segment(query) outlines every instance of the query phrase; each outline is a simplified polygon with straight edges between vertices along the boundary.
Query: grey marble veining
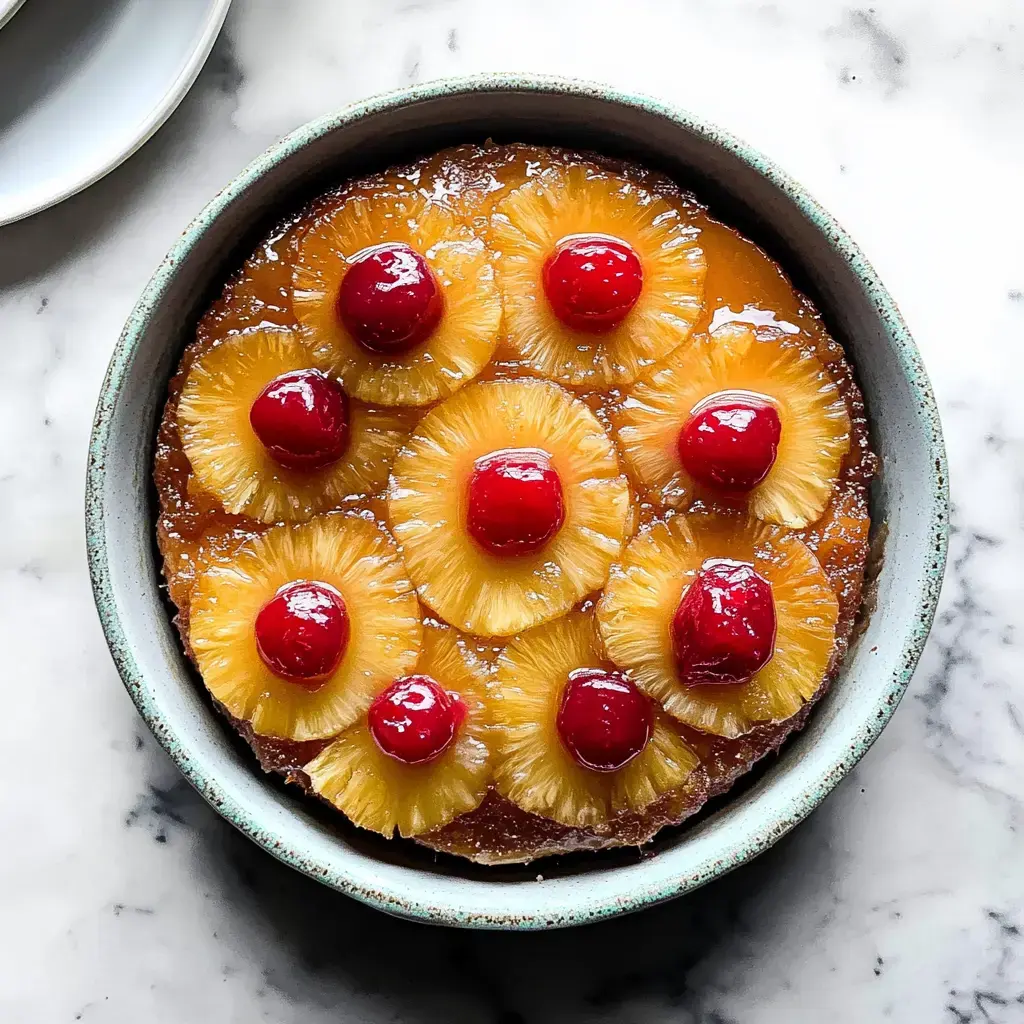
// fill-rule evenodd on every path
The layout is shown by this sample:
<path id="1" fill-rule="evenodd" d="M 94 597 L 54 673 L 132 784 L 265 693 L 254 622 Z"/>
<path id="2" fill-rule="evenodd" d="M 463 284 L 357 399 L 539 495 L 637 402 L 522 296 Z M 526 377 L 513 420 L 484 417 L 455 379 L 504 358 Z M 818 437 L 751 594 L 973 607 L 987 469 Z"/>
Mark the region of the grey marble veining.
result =
<path id="1" fill-rule="evenodd" d="M 1005 1024 L 1024 1021 L 1024 703 L 1021 699 L 1024 542 L 1024 265 L 1019 238 L 1024 237 L 1024 10 L 1018 0 L 878 0 L 872 8 L 825 0 L 522 0 L 505 6 L 470 0 L 236 0 L 222 39 L 184 105 L 148 145 L 113 175 L 59 207 L 0 231 L 0 618 L 5 664 L 0 736 L 9 783 L 0 790 L 1 1020 L 15 1022 L 367 1022 L 781 1024 L 795 1021 Z M 860 240 L 904 310 L 933 376 L 948 433 L 955 506 L 950 568 L 937 626 L 909 696 L 873 751 L 811 819 L 758 861 L 690 897 L 631 918 L 570 932 L 528 936 L 449 932 L 394 921 L 325 890 L 280 866 L 221 822 L 184 783 L 147 733 L 116 678 L 94 614 L 85 569 L 81 506 L 86 442 L 96 392 L 117 333 L 147 277 L 186 222 L 231 176 L 275 138 L 307 119 L 375 91 L 446 74 L 499 69 L 582 75 L 661 95 L 722 124 L 772 155 L 808 186 Z"/>

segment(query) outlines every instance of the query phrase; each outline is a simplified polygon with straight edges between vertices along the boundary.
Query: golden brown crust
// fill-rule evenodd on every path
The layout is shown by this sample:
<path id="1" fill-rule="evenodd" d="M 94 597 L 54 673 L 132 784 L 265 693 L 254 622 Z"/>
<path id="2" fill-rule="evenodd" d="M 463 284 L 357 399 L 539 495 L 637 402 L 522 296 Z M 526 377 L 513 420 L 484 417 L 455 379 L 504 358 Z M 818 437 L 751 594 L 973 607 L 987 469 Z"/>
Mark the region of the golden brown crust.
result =
<path id="1" fill-rule="evenodd" d="M 680 729 L 703 763 L 683 788 L 666 795 L 642 815 L 623 815 L 596 829 L 571 828 L 522 811 L 492 791 L 478 809 L 416 840 L 430 848 L 486 864 L 525 862 L 548 855 L 644 844 L 664 827 L 681 824 L 709 799 L 727 791 L 742 775 L 804 725 L 814 702 L 827 690 L 847 649 L 861 605 L 867 552 L 867 494 L 879 464 L 870 447 L 864 404 L 852 370 L 812 304 L 789 284 L 778 265 L 754 244 L 712 218 L 696 199 L 683 195 L 708 258 L 705 311 L 695 330 L 702 331 L 734 318 L 794 334 L 817 355 L 839 387 L 852 423 L 852 442 L 833 501 L 819 522 L 796 532 L 818 555 L 841 604 L 836 645 L 829 674 L 811 703 L 789 721 L 759 728 L 734 741 Z M 172 380 L 157 439 L 154 472 L 160 506 L 156 532 L 169 594 L 177 610 L 176 621 L 187 655 L 191 588 L 196 575 L 210 560 L 229 556 L 240 544 L 268 527 L 243 516 L 230 516 L 197 487 L 178 435 L 177 403 L 192 361 L 225 337 L 263 326 L 296 327 L 290 300 L 290 253 L 323 204 L 353 193 L 373 196 L 390 189 L 415 189 L 455 208 L 468 221 L 487 215 L 499 199 L 538 171 L 545 161 L 563 163 L 586 159 L 655 191 L 671 191 L 679 201 L 679 189 L 664 176 L 614 159 L 525 145 L 462 145 L 338 188 L 280 224 L 229 281 L 200 322 Z M 309 791 L 309 780 L 302 769 L 329 741 L 299 743 L 256 736 L 248 724 L 225 716 L 253 750 L 262 767 Z M 517 367 L 501 349 L 484 377 L 516 376 Z M 586 394 L 581 396 L 605 424 L 614 395 Z M 639 521 L 650 520 L 658 510 L 642 506 Z M 367 504 L 378 516 L 384 511 L 376 496 Z"/>
<path id="2" fill-rule="evenodd" d="M 460 856 L 482 864 L 526 863 L 541 857 L 585 851 L 596 851 L 626 846 L 642 846 L 665 827 L 678 825 L 697 811 L 707 798 L 707 780 L 703 770 L 697 770 L 689 779 L 686 786 L 667 794 L 640 814 L 622 814 L 599 828 L 583 829 L 570 827 L 525 811 L 493 791 L 477 810 L 459 818 L 443 829 L 416 838 L 418 842 L 435 850 Z"/>

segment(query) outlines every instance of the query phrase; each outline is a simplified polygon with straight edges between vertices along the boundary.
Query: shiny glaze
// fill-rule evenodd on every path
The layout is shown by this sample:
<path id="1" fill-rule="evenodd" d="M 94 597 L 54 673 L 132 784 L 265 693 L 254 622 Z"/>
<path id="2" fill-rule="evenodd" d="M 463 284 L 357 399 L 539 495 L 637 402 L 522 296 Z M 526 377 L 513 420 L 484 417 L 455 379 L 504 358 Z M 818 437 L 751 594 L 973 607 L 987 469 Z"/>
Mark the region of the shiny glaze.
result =
<path id="1" fill-rule="evenodd" d="M 169 594 L 178 609 L 176 620 L 187 651 L 189 599 L 194 576 L 212 561 L 230 557 L 240 544 L 267 528 L 247 518 L 226 515 L 214 500 L 196 487 L 177 433 L 176 404 L 193 359 L 226 336 L 259 326 L 296 327 L 290 303 L 289 257 L 303 228 L 316 214 L 318 207 L 341 193 L 371 197 L 385 193 L 421 191 L 465 214 L 474 209 L 482 218 L 504 194 L 555 162 L 579 160 L 575 154 L 526 146 L 466 146 L 432 155 L 409 166 L 342 187 L 280 224 L 253 253 L 201 320 L 169 389 L 169 399 L 158 435 L 154 474 L 161 503 L 157 529 Z M 840 602 L 834 669 L 845 655 L 861 605 L 868 548 L 868 486 L 878 467 L 870 446 L 863 401 L 840 345 L 832 339 L 814 305 L 793 287 L 778 264 L 752 242 L 715 218 L 692 196 L 686 202 L 691 225 L 699 233 L 708 261 L 704 313 L 695 330 L 710 330 L 734 321 L 785 334 L 794 344 L 811 349 L 836 381 L 849 409 L 853 441 L 830 505 L 818 522 L 794 533 L 816 552 Z M 526 848 L 537 855 L 563 849 L 599 848 L 608 843 L 638 844 L 693 812 L 707 796 L 725 791 L 753 762 L 775 748 L 806 719 L 810 705 L 791 721 L 762 728 L 738 740 L 726 740 L 678 727 L 702 759 L 703 780 L 654 804 L 644 815 L 624 815 L 598 830 L 571 829 L 525 813 L 493 794 L 476 812 L 419 841 L 453 853 L 485 852 L 490 859 L 506 859 Z M 255 736 L 245 723 L 235 722 L 265 767 L 303 784 L 302 767 L 326 745 L 321 741 L 298 744 Z M 607 427 L 622 396 L 616 390 L 579 395 Z M 525 371 L 501 348 L 480 379 L 519 376 Z M 605 159 L 614 170 L 657 189 L 657 175 Z M 383 523 L 384 505 L 380 495 L 345 503 L 362 507 Z M 729 500 L 709 492 L 697 494 L 693 508 L 730 507 Z M 637 504 L 636 529 L 657 518 L 661 510 L 644 501 Z M 481 638 L 472 645 L 480 657 L 493 662 L 503 647 Z"/>

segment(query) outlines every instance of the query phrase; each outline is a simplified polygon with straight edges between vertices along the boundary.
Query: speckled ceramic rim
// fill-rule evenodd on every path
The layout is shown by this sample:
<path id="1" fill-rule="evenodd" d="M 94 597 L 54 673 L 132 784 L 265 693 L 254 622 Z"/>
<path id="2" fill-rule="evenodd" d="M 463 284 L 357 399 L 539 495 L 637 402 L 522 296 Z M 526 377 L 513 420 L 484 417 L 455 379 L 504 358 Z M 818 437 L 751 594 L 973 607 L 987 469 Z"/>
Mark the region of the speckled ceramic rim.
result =
<path id="1" fill-rule="evenodd" d="M 890 717 L 908 685 L 930 628 L 942 580 L 946 554 L 948 498 L 945 456 L 935 399 L 917 350 L 897 308 L 863 255 L 834 219 L 793 180 L 757 152 L 717 128 L 649 98 L 623 94 L 595 84 L 536 77 L 482 76 L 434 83 L 395 92 L 357 104 L 301 127 L 258 158 L 206 207 L 183 234 L 154 275 L 128 321 L 104 379 L 91 440 L 86 497 L 87 546 L 95 598 L 110 649 L 128 691 L 153 732 L 190 782 L 227 820 L 282 861 L 316 879 L 384 911 L 422 921 L 463 926 L 530 930 L 580 924 L 614 916 L 678 896 L 722 875 L 768 848 L 816 807 L 870 747 Z M 157 301 L 175 275 L 177 264 L 229 204 L 269 170 L 306 145 L 337 128 L 370 115 L 422 101 L 478 92 L 506 91 L 590 97 L 658 116 L 728 152 L 772 183 L 812 222 L 860 280 L 875 310 L 888 347 L 895 355 L 916 407 L 914 430 L 922 432 L 934 474 L 929 492 L 912 495 L 929 524 L 931 548 L 915 580 L 900 580 L 901 593 L 910 588 L 918 617 L 892 645 L 899 654 L 877 668 L 889 677 L 884 691 L 872 705 L 857 709 L 857 728 L 847 731 L 848 746 L 833 745 L 819 757 L 801 759 L 785 778 L 765 781 L 755 799 L 708 838 L 683 843 L 629 869 L 603 870 L 599 860 L 581 875 L 535 883 L 494 882 L 462 878 L 454 891 L 446 879 L 405 868 L 413 877 L 387 887 L 372 866 L 340 845 L 311 853 L 288 838 L 287 820 L 269 821 L 221 785 L 215 758 L 197 759 L 168 727 L 161 705 L 161 685 L 140 672 L 109 576 L 113 552 L 108 550 L 105 523 L 108 514 L 102 481 L 114 436 L 110 425 L 127 370 Z"/>

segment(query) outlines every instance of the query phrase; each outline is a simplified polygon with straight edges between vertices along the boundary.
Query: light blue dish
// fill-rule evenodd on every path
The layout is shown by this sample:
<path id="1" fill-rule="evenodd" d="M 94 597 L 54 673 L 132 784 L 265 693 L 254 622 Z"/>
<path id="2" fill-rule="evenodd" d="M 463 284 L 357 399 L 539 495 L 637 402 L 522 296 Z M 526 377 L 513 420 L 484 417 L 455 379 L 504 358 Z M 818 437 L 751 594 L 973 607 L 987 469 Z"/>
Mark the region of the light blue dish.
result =
<path id="1" fill-rule="evenodd" d="M 711 125 L 656 101 L 585 83 L 513 76 L 487 76 L 441 82 L 388 94 L 305 125 L 266 152 L 224 189 L 189 226 L 154 275 L 125 326 L 102 387 L 90 446 L 86 501 L 87 543 L 96 602 L 110 648 L 128 690 L 153 732 L 192 784 L 227 820 L 286 864 L 384 911 L 417 920 L 482 928 L 540 929 L 578 924 L 625 913 L 680 895 L 738 866 L 772 845 L 823 800 L 877 738 L 904 693 L 931 626 L 946 556 L 948 505 L 946 462 L 936 404 L 920 356 L 891 297 L 847 234 L 800 186 L 761 155 Z M 154 436 L 171 373 L 204 305 L 277 216 L 333 181 L 454 143 L 486 138 L 554 143 L 635 157 L 690 184 L 729 220 L 766 246 L 815 298 L 852 360 L 866 399 L 874 446 L 885 462 L 873 495 L 873 519 L 888 526 L 874 612 L 833 688 L 783 754 L 749 789 L 688 831 L 655 840 L 655 856 L 625 865 L 616 857 L 577 858 L 570 872 L 538 882 L 544 862 L 500 879 L 475 866 L 410 857 L 404 844 L 364 844 L 318 821 L 301 802 L 273 788 L 231 742 L 197 688 L 160 593 L 150 476 Z"/>

